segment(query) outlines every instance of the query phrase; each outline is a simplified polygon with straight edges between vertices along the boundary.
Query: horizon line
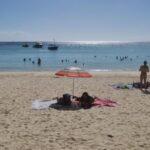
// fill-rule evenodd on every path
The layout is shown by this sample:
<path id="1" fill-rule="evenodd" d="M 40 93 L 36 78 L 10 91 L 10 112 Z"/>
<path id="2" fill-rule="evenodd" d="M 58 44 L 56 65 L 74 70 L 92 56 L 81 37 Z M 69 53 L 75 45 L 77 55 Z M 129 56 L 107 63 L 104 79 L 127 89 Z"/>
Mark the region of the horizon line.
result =
<path id="1" fill-rule="evenodd" d="M 63 40 L 65 41 L 61 40 L 63 41 L 55 41 L 55 42 L 60 43 L 80 43 L 85 44 L 83 43 L 88 44 L 93 44 L 91 43 L 95 44 L 108 43 L 133 43 L 146 42 L 150 42 L 150 40 L 142 40 L 138 41 L 140 40 L 134 41 L 116 41 L 118 40 L 112 41 L 108 40 L 104 41 L 96 40 Z M 52 40 L 7 40 L 9 41 L 5 40 L 3 41 L 2 39 L 0 42 L 53 42 Z"/>

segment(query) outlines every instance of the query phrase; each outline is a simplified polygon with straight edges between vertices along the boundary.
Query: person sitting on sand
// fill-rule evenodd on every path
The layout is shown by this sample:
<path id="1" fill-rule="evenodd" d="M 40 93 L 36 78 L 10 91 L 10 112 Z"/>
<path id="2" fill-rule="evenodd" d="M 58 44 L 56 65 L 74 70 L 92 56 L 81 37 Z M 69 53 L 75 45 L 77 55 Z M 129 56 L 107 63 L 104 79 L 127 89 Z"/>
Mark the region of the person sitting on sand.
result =
<path id="1" fill-rule="evenodd" d="M 71 95 L 69 94 L 63 94 L 63 97 L 57 98 L 57 103 L 64 106 L 70 106 L 71 104 Z"/>
<path id="2" fill-rule="evenodd" d="M 141 65 L 139 71 L 141 71 L 140 80 L 141 87 L 142 87 L 143 81 L 144 79 L 144 86 L 146 89 L 147 83 L 147 73 L 149 72 L 149 68 L 147 64 L 147 61 L 144 61 L 144 65 Z"/>
<path id="3" fill-rule="evenodd" d="M 87 92 L 84 92 L 81 97 L 76 100 L 79 100 L 79 102 L 81 106 L 82 107 L 86 109 L 91 107 L 94 101 L 94 98 L 90 96 Z"/>
<path id="4" fill-rule="evenodd" d="M 94 100 L 96 97 L 95 98 L 91 96 L 86 92 L 84 92 L 81 97 L 72 96 L 69 94 L 63 94 L 63 97 L 57 98 L 57 103 L 64 106 L 76 106 L 81 107 L 85 109 L 91 108 L 92 104 L 93 104 Z"/>

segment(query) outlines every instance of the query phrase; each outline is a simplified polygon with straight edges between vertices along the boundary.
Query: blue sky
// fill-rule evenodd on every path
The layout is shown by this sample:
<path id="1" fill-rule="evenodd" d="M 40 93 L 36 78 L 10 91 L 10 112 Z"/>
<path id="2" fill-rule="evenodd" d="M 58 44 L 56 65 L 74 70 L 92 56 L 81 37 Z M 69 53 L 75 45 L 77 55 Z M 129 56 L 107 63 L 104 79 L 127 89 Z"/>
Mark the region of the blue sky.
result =
<path id="1" fill-rule="evenodd" d="M 7 41 L 40 40 L 51 40 L 54 38 L 58 41 L 150 41 L 150 0 L 0 0 L 0 41 Z"/>

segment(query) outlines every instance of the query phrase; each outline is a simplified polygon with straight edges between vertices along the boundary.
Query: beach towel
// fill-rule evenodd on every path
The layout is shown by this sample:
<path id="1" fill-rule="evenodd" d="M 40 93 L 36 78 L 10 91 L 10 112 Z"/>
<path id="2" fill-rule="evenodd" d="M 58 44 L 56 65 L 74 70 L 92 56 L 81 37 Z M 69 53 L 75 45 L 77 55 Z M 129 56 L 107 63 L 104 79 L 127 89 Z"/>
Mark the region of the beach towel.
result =
<path id="1" fill-rule="evenodd" d="M 107 99 L 96 98 L 93 104 L 93 106 L 101 107 L 106 106 L 111 107 L 115 107 L 119 104 L 117 102 Z"/>
<path id="2" fill-rule="evenodd" d="M 32 109 L 46 109 L 50 107 L 52 105 L 58 102 L 56 101 L 58 100 L 34 100 L 32 103 Z"/>
<path id="3" fill-rule="evenodd" d="M 45 109 L 53 108 L 58 109 L 77 109 L 81 108 L 77 102 L 71 102 L 73 103 L 69 106 L 66 106 L 58 104 L 57 101 L 58 100 L 34 100 L 32 103 L 32 109 L 38 109 L 36 110 Z"/>
<path id="4" fill-rule="evenodd" d="M 133 89 L 133 84 L 127 83 L 129 84 L 119 83 L 117 84 L 110 85 L 115 89 Z"/>
<path id="5" fill-rule="evenodd" d="M 80 107 L 79 103 L 74 101 L 75 102 L 70 103 L 72 104 L 68 106 L 69 105 L 62 105 L 56 102 L 56 103 L 50 105 L 49 108 L 52 108 L 60 110 L 77 110 L 82 108 Z"/>
<path id="6" fill-rule="evenodd" d="M 79 106 L 79 102 L 76 101 L 72 102 L 73 103 L 69 106 L 66 106 L 58 104 L 57 101 L 58 100 L 34 100 L 32 103 L 32 109 L 39 110 L 53 108 L 60 110 L 62 109 L 64 110 L 68 109 L 66 110 L 70 109 L 68 110 L 77 110 L 82 108 Z M 94 101 L 93 105 L 91 106 L 93 107 L 98 106 L 96 107 L 101 107 L 105 106 L 110 107 L 114 107 L 118 105 L 117 102 L 107 99 L 96 98 Z"/>
<path id="7" fill-rule="evenodd" d="M 110 85 L 115 89 L 128 89 L 139 88 L 137 89 L 141 88 L 145 88 L 145 86 L 143 83 L 142 86 L 140 82 L 132 82 L 134 83 L 130 83 L 124 84 L 126 83 L 121 83 Z M 147 90 L 150 86 L 150 82 L 147 82 L 146 87 Z"/>
<path id="8" fill-rule="evenodd" d="M 145 88 L 145 85 L 143 83 L 142 86 L 140 82 L 133 82 L 133 87 L 136 88 Z M 150 86 L 150 82 L 148 82 L 147 81 L 146 88 L 149 88 Z"/>

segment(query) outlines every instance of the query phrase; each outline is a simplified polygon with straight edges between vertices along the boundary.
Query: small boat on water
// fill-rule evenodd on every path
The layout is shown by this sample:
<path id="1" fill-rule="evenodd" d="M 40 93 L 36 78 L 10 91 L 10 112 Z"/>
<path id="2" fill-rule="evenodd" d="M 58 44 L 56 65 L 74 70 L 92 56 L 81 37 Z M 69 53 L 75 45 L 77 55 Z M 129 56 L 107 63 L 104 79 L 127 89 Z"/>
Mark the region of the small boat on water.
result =
<path id="1" fill-rule="evenodd" d="M 30 46 L 26 43 L 22 44 L 22 47 L 28 47 Z"/>
<path id="2" fill-rule="evenodd" d="M 42 48 L 43 46 L 44 45 L 40 42 L 36 42 L 33 46 L 35 48 Z"/>
<path id="3" fill-rule="evenodd" d="M 58 46 L 54 44 L 49 44 L 48 47 L 49 50 L 57 50 L 58 48 Z"/>
<path id="4" fill-rule="evenodd" d="M 58 49 L 58 45 L 56 45 L 55 41 L 55 39 L 53 43 L 48 45 L 48 49 L 51 50 L 57 50 Z"/>

